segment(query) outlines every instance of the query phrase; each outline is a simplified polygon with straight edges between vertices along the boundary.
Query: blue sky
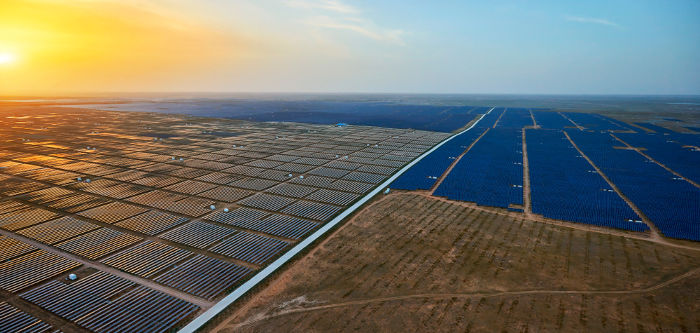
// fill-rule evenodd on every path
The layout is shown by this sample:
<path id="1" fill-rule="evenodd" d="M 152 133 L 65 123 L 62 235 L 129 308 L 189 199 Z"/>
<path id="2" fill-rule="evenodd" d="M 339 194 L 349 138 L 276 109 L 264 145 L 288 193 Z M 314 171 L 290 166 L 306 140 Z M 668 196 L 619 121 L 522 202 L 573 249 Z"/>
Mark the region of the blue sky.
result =
<path id="1" fill-rule="evenodd" d="M 358 75 L 349 74 L 347 89 L 357 89 L 366 84 L 371 90 L 404 91 L 503 93 L 584 93 L 697 94 L 700 90 L 700 2 L 686 1 L 460 1 L 358 1 L 349 3 L 359 12 L 353 14 L 323 13 L 339 21 L 355 16 L 370 22 L 368 26 L 387 35 L 385 40 L 365 38 L 350 30 L 332 32 L 338 41 L 352 48 L 353 57 L 350 61 Z M 392 38 L 391 31 L 398 31 L 396 41 Z M 294 12 L 290 16 L 305 14 Z"/>
<path id="2" fill-rule="evenodd" d="M 71 68 L 55 77 L 39 76 L 35 79 L 17 69 L 16 78 L 28 86 L 37 86 L 44 82 L 76 91 L 92 89 L 113 91 L 361 92 L 579 94 L 700 94 L 700 1 L 463 1 L 245 0 L 7 0 L 11 2 L 61 6 L 95 16 L 112 14 L 131 29 L 140 23 L 139 34 L 147 35 L 150 28 L 159 43 L 143 42 L 132 45 L 122 37 L 114 48 L 114 59 L 100 52 L 104 66 L 93 64 L 81 66 L 82 62 L 54 63 L 53 68 Z M 83 72 L 68 83 L 57 76 Z M 130 66 L 113 65 L 128 57 Z M 113 31 L 109 29 L 84 28 L 83 31 Z M 97 39 L 106 41 L 115 36 L 104 35 Z M 8 26 L 14 31 L 27 27 Z M 4 42 L 0 36 L 0 52 Z M 110 73 L 107 68 L 119 68 Z"/>

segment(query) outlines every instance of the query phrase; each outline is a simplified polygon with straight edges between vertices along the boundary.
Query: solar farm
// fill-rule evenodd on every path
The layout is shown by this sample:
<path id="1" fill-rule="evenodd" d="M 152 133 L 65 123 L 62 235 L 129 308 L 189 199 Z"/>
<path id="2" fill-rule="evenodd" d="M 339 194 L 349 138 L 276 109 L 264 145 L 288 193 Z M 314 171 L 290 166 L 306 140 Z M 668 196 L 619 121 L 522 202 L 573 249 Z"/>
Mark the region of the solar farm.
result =
<path id="1" fill-rule="evenodd" d="M 5 112 L 0 119 L 0 142 L 0 291 L 1 331 L 47 332 L 52 331 L 137 332 L 168 331 L 183 326 L 302 240 L 356 202 L 412 160 L 449 136 L 445 133 L 361 126 L 337 126 L 288 123 L 265 123 L 151 114 L 72 110 Z"/>
<path id="2" fill-rule="evenodd" d="M 493 108 L 470 130 L 459 134 L 415 165 L 390 185 L 395 189 L 429 191 L 432 195 L 489 207 L 496 207 L 551 219 L 652 234 L 681 240 L 700 241 L 700 134 L 680 133 L 646 123 L 630 124 L 598 114 L 569 112 L 554 112 L 517 108 Z"/>
<path id="3" fill-rule="evenodd" d="M 698 134 L 656 130 L 596 114 L 498 107 L 487 109 L 479 121 L 442 144 L 391 183 L 391 193 L 379 197 L 251 298 L 208 327 L 213 332 L 311 331 L 368 332 L 420 331 L 443 332 L 612 332 L 691 332 L 700 330 L 699 298 L 700 260 L 697 241 L 700 220 L 697 182 L 693 180 L 699 163 Z"/>
<path id="4" fill-rule="evenodd" d="M 194 331 L 228 306 L 245 308 L 231 318 L 242 321 L 257 314 L 247 311 L 272 304 L 266 297 L 234 302 L 293 258 L 289 269 L 280 273 L 285 285 L 262 290 L 262 295 L 276 292 L 319 291 L 326 301 L 342 304 L 376 296 L 376 288 L 387 287 L 390 292 L 450 293 L 449 286 L 508 288 L 528 269 L 525 250 L 532 239 L 546 244 L 547 251 L 537 253 L 537 265 L 566 281 L 574 262 L 586 263 L 585 278 L 600 278 L 591 288 L 638 286 L 642 282 L 662 283 L 662 277 L 696 271 L 693 249 L 700 238 L 700 134 L 672 130 L 647 122 L 626 122 L 599 114 L 512 107 L 466 107 L 449 109 L 462 126 L 439 120 L 440 128 L 462 128 L 455 133 L 375 126 L 264 122 L 157 113 L 102 111 L 64 107 L 0 109 L 0 284 L 0 332 L 137 332 Z M 615 266 L 623 248 L 627 266 L 614 272 L 614 278 L 590 275 L 589 247 L 596 232 L 616 236 L 598 240 L 617 256 L 601 260 L 598 270 L 604 272 L 604 260 Z M 264 311 L 270 323 L 245 329 L 274 331 L 283 329 L 275 314 Z M 225 331 L 241 329 L 220 315 L 206 327 Z M 314 330 L 322 319 L 295 318 L 294 330 Z M 673 265 L 657 271 L 648 261 L 653 252 L 659 266 L 664 256 L 676 258 Z M 646 254 L 629 259 L 627 237 Z M 485 281 L 505 276 L 511 280 L 483 285 L 470 276 L 477 273 Z M 678 251 L 645 245 L 644 240 L 685 248 Z M 568 259 L 562 264 L 564 249 L 557 236 L 568 237 Z M 647 280 L 631 266 L 633 261 L 654 278 Z M 410 310 L 434 312 L 427 302 Z M 356 323 L 349 320 L 343 330 L 358 330 Z M 269 294 L 274 301 L 291 302 L 289 298 Z M 585 250 L 572 257 L 572 243 Z M 306 251 L 322 253 L 311 263 Z M 367 307 L 362 307 L 353 318 L 364 318 Z M 450 325 L 465 326 L 463 319 L 453 319 Z M 314 303 L 291 306 L 291 313 Z M 611 281 L 630 278 L 629 284 L 619 285 Z M 557 289 L 554 277 L 544 285 Z M 562 299 L 561 306 L 581 306 Z M 475 302 L 459 305 L 473 311 Z M 540 283 L 525 279 L 529 287 Z M 446 308 L 460 303 L 452 300 Z"/>

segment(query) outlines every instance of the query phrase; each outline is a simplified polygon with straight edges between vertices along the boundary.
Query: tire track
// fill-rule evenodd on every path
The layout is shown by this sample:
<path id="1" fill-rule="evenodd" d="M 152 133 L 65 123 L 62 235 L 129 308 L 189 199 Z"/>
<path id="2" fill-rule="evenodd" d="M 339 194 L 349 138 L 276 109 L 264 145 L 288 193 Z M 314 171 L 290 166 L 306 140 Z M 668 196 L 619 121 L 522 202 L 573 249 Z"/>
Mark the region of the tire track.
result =
<path id="1" fill-rule="evenodd" d="M 236 329 L 263 321 L 293 314 L 317 311 L 357 305 L 368 305 L 372 303 L 398 301 L 413 299 L 424 299 L 441 300 L 453 298 L 491 298 L 517 296 L 544 295 L 624 295 L 646 293 L 652 292 L 668 286 L 688 278 L 700 272 L 700 266 L 689 271 L 646 288 L 623 290 L 532 290 L 514 291 L 494 292 L 490 293 L 486 292 L 464 293 L 433 293 L 402 295 L 364 299 L 309 307 L 284 310 L 265 316 L 254 316 L 253 319 L 239 323 L 230 328 Z"/>

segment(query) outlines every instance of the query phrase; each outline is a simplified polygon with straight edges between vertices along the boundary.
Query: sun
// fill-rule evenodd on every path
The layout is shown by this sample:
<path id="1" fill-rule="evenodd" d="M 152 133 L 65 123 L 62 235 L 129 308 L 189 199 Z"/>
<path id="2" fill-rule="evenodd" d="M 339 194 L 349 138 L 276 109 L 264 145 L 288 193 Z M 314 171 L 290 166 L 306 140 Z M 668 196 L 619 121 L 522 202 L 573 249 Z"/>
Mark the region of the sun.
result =
<path id="1" fill-rule="evenodd" d="M 16 61 L 16 56 L 13 54 L 9 53 L 0 53 L 0 65 L 10 64 Z"/>

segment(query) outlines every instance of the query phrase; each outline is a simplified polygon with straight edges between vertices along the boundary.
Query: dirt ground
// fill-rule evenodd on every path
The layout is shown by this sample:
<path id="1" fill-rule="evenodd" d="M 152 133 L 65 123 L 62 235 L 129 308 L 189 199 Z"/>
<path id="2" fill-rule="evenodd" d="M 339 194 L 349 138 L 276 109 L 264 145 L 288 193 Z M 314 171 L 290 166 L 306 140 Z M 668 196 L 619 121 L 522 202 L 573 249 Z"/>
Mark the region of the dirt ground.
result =
<path id="1" fill-rule="evenodd" d="M 396 192 L 375 201 L 304 257 L 294 263 L 256 294 L 240 304 L 211 331 L 226 332 L 417 331 L 616 331 L 699 332 L 700 327 L 700 249 L 663 244 L 594 229 L 574 228 L 537 222 L 510 214 L 499 214 L 413 193 Z"/>

